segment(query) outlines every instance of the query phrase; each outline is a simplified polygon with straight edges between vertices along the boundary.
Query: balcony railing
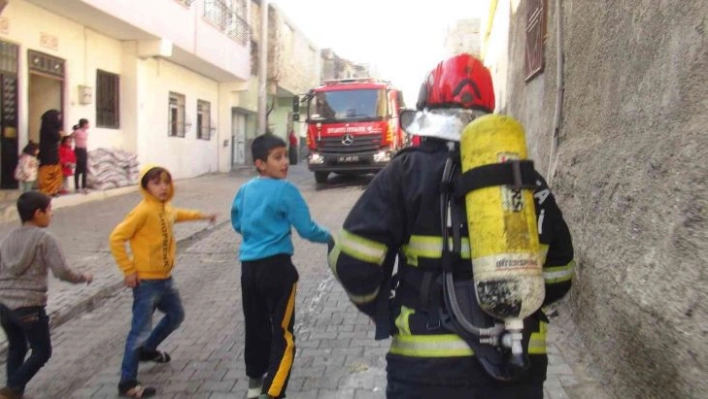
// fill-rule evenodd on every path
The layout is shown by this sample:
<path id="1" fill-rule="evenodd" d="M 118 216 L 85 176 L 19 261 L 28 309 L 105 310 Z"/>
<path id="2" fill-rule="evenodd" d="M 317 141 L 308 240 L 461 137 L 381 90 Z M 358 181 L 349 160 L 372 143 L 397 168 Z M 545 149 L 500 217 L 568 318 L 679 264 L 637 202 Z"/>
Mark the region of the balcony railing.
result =
<path id="1" fill-rule="evenodd" d="M 246 45 L 250 39 L 250 27 L 247 21 L 239 15 L 236 8 L 229 5 L 223 0 L 206 0 L 204 10 L 204 18 L 227 35 L 243 45 Z M 245 15 L 245 4 L 242 4 L 243 11 L 242 15 Z M 239 0 L 238 3 L 243 3 Z"/>
<path id="2" fill-rule="evenodd" d="M 187 7 L 190 7 L 192 3 L 193 3 L 197 0 L 175 0 L 176 2 L 181 4 Z"/>

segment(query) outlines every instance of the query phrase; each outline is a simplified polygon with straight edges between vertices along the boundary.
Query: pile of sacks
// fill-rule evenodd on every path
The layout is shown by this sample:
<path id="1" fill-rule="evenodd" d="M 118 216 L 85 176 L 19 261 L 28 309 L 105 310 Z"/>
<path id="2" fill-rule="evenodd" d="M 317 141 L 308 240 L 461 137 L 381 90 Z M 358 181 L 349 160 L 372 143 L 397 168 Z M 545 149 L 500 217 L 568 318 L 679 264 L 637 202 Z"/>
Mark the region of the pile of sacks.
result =
<path id="1" fill-rule="evenodd" d="M 87 187 L 99 190 L 103 190 L 137 184 L 139 173 L 139 166 L 137 155 L 125 151 L 101 148 L 88 152 L 87 173 Z"/>

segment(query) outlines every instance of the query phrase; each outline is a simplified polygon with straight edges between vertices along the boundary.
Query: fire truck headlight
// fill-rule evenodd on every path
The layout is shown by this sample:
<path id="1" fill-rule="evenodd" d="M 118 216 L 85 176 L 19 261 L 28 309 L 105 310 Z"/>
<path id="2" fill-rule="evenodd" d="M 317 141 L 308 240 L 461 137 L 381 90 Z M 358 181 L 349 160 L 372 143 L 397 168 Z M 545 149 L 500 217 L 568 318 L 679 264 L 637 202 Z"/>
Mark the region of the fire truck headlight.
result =
<path id="1" fill-rule="evenodd" d="M 320 154 L 316 153 L 311 153 L 309 157 L 309 163 L 312 164 L 320 164 L 324 163 L 324 159 Z"/>
<path id="2" fill-rule="evenodd" d="M 381 163 L 390 162 L 391 158 L 391 153 L 388 151 L 378 151 L 380 152 L 374 154 L 373 159 L 375 163 Z"/>

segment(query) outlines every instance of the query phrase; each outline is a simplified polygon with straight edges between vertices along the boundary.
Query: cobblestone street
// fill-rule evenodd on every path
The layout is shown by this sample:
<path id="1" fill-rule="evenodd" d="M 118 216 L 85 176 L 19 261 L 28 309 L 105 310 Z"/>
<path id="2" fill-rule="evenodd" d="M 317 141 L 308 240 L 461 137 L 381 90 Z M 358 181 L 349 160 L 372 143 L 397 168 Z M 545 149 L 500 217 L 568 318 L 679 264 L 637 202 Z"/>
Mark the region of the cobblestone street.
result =
<path id="1" fill-rule="evenodd" d="M 219 175 L 177 182 L 176 205 L 220 213 L 220 221 L 211 229 L 202 223 L 180 225 L 178 231 L 180 242 L 179 255 L 174 275 L 186 310 L 186 321 L 161 347 L 172 355 L 173 361 L 164 365 L 141 364 L 140 381 L 158 388 L 158 398 L 244 398 L 247 385 L 243 360 L 243 320 L 240 291 L 240 269 L 236 259 L 239 241 L 228 220 L 228 209 L 237 187 L 249 176 L 244 173 L 238 176 Z M 127 289 L 120 288 L 122 279 L 107 250 L 107 234 L 139 198 L 136 193 L 75 207 L 57 210 L 55 220 L 50 230 L 59 236 L 72 264 L 80 270 L 93 270 L 97 275 L 94 285 L 86 287 L 55 283 L 51 286 L 49 310 L 55 318 L 52 336 L 54 348 L 53 357 L 28 386 L 27 398 L 113 398 L 117 396 L 118 371 L 130 319 L 131 296 Z M 326 267 L 326 246 L 307 242 L 296 237 L 294 262 L 300 273 L 295 323 L 297 353 L 288 390 L 288 398 L 385 398 L 385 353 L 389 342 L 373 340 L 373 325 L 353 307 Z M 344 218 L 369 179 L 335 179 L 327 186 L 316 186 L 310 173 L 299 165 L 293 168 L 290 179 L 299 185 L 317 221 L 333 230 L 340 228 Z M 547 398 L 597 398 L 599 391 L 590 377 L 575 370 L 553 342 L 553 326 L 549 351 L 551 363 L 547 384 Z M 3 236 L 13 224 L 0 226 Z"/>

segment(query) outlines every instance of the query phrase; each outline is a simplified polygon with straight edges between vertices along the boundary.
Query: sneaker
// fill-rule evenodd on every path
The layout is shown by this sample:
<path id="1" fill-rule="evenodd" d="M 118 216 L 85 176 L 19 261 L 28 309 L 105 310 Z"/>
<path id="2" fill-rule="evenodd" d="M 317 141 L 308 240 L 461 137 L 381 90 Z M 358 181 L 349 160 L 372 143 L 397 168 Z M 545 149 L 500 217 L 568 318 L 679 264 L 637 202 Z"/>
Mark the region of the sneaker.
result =
<path id="1" fill-rule="evenodd" d="M 259 399 L 261 395 L 261 392 L 263 384 L 263 377 L 259 378 L 249 378 L 249 381 L 247 395 L 247 399 Z"/>
<path id="2" fill-rule="evenodd" d="M 158 363 L 167 363 L 171 361 L 171 357 L 168 353 L 155 350 L 150 351 L 140 346 L 139 353 L 139 361 L 144 362 L 148 361 Z"/>
<path id="3" fill-rule="evenodd" d="M 138 381 L 128 381 L 119 383 L 118 387 L 119 395 L 120 397 L 137 398 L 145 398 L 152 397 L 156 395 L 156 389 L 152 387 L 141 386 Z"/>

